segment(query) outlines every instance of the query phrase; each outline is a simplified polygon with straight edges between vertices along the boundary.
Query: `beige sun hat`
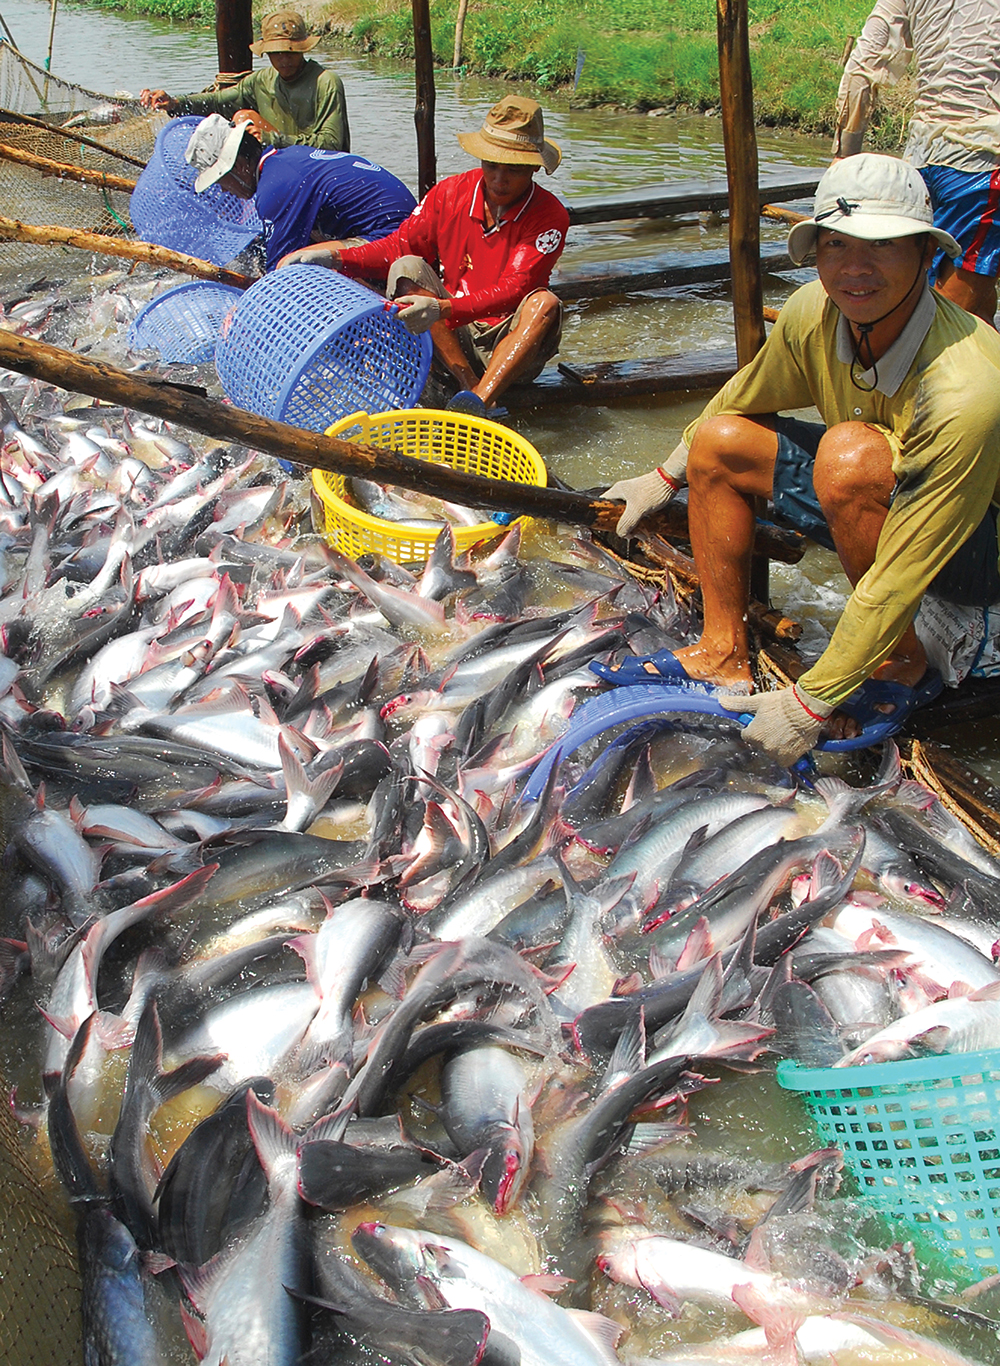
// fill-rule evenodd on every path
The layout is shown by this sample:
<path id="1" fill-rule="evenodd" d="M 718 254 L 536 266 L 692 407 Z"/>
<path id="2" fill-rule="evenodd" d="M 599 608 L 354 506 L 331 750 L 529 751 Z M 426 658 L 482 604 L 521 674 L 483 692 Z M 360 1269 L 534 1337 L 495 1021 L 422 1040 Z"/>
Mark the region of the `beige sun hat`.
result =
<path id="1" fill-rule="evenodd" d="M 222 115 L 215 113 L 204 118 L 193 131 L 185 149 L 185 160 L 199 171 L 194 184 L 195 192 L 201 194 L 228 173 L 236 163 L 244 134 L 248 131 L 248 123 L 234 125 Z"/>
<path id="2" fill-rule="evenodd" d="M 798 266 L 814 251 L 819 227 L 836 230 L 846 235 L 866 240 L 888 239 L 927 233 L 934 237 L 949 256 L 957 257 L 962 249 L 950 234 L 934 225 L 931 198 L 923 178 L 915 168 L 898 158 L 879 154 L 861 153 L 836 162 L 826 170 L 816 189 L 813 217 L 794 225 L 789 232 L 787 242 L 788 254 Z"/>
<path id="3" fill-rule="evenodd" d="M 466 152 L 480 160 L 508 164 L 542 166 L 548 175 L 555 171 L 562 158 L 558 145 L 544 137 L 543 117 L 540 105 L 533 100 L 516 96 L 506 96 L 490 109 L 479 132 L 457 134 L 459 143 Z"/>
<path id="4" fill-rule="evenodd" d="M 260 40 L 250 44 L 251 51 L 258 56 L 273 52 L 306 52 L 312 50 L 321 39 L 317 36 L 309 36 L 304 17 L 296 11 L 282 10 L 266 16 L 262 23 Z"/>

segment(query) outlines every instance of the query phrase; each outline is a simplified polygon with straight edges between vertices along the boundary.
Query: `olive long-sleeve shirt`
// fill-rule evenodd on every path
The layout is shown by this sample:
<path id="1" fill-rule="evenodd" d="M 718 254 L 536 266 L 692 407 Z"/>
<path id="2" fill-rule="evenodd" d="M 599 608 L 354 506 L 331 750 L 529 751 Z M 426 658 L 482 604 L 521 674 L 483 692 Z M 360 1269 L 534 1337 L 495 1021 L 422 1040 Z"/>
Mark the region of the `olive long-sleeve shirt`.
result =
<path id="1" fill-rule="evenodd" d="M 719 414 L 761 416 L 815 405 L 827 427 L 850 420 L 868 423 L 883 433 L 891 449 L 896 492 L 879 540 L 875 563 L 854 588 L 827 649 L 800 681 L 806 692 L 832 705 L 840 704 L 891 654 L 933 579 L 981 522 L 991 504 L 1000 501 L 1000 334 L 936 292 L 926 291 L 918 305 L 929 324 L 914 358 L 902 376 L 892 377 L 892 351 L 879 363 L 880 387 L 866 393 L 851 383 L 850 349 L 838 335 L 841 316 L 817 280 L 799 289 L 784 305 L 772 333 L 759 354 L 721 389 L 683 436 L 688 448 L 701 421 Z"/>
<path id="2" fill-rule="evenodd" d="M 350 151 L 350 135 L 343 83 L 338 75 L 307 58 L 300 73 L 290 82 L 281 79 L 276 69 L 269 65 L 253 71 L 235 85 L 223 91 L 191 94 L 178 98 L 178 113 L 205 115 L 216 112 L 229 116 L 241 109 L 253 109 L 277 130 L 275 134 L 265 134 L 262 141 L 273 146 L 305 145 L 327 150 Z"/>

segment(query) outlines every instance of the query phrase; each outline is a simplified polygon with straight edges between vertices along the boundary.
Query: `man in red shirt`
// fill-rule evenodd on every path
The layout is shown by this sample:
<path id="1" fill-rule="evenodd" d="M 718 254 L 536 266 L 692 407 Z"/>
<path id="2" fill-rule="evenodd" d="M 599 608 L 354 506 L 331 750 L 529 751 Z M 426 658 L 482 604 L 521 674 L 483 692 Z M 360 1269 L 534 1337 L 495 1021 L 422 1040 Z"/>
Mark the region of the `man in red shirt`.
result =
<path id="1" fill-rule="evenodd" d="M 544 138 L 542 110 L 535 101 L 510 95 L 490 109 L 479 132 L 457 135 L 464 150 L 481 159 L 481 168 L 448 178 L 433 187 L 411 215 L 390 236 L 352 248 L 334 241 L 303 248 L 284 257 L 278 267 L 298 262 L 327 265 L 353 276 L 386 280 L 386 292 L 400 310 L 400 318 L 413 334 L 430 330 L 437 356 L 461 387 L 447 407 L 482 417 L 511 382 L 532 380 L 559 349 L 562 309 L 559 299 L 547 288 L 550 274 L 563 249 L 570 218 L 560 200 L 534 183 L 535 172 L 542 167 L 551 175 L 562 159 L 558 146 Z"/>

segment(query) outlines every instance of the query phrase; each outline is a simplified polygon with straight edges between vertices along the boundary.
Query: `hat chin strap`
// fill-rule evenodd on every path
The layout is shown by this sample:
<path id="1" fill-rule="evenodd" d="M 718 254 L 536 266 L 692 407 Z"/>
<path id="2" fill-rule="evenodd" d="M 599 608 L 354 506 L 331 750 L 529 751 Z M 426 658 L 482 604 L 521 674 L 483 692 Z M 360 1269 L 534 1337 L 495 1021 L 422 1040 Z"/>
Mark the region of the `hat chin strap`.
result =
<path id="1" fill-rule="evenodd" d="M 911 286 L 896 304 L 880 317 L 869 323 L 853 323 L 848 319 L 849 326 L 857 329 L 860 334 L 855 346 L 850 365 L 850 377 L 852 385 L 861 392 L 872 393 L 878 386 L 878 372 L 870 341 L 870 335 L 873 329 L 891 315 L 905 303 L 922 277 L 927 272 L 922 260 Z M 870 386 L 861 382 L 855 371 L 857 366 L 862 366 L 862 373 L 870 369 L 873 373 L 873 380 Z M 862 350 L 867 347 L 869 358 L 868 364 L 863 361 Z"/>

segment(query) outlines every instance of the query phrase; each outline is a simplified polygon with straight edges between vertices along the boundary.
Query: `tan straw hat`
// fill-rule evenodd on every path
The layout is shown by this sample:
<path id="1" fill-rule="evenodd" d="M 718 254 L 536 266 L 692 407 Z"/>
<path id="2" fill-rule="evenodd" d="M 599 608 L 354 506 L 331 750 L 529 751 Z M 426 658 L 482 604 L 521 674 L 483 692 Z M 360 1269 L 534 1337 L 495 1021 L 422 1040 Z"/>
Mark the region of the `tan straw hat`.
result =
<path id="1" fill-rule="evenodd" d="M 898 158 L 876 153 L 860 153 L 835 163 L 825 171 L 817 186 L 813 217 L 793 225 L 788 236 L 788 254 L 798 266 L 814 250 L 819 227 L 834 230 L 846 236 L 867 240 L 889 239 L 926 233 L 934 237 L 949 256 L 957 257 L 962 249 L 948 232 L 934 225 L 930 194 L 918 170 Z"/>
<path id="2" fill-rule="evenodd" d="M 301 14 L 290 10 L 281 10 L 265 17 L 262 23 L 260 40 L 250 44 L 251 51 L 258 56 L 273 52 L 306 52 L 312 50 L 321 39 L 317 36 L 308 36 L 305 20 Z"/>
<path id="3" fill-rule="evenodd" d="M 544 137 L 542 108 L 533 100 L 515 96 L 506 96 L 487 112 L 482 128 L 478 132 L 457 134 L 458 140 L 465 151 L 483 161 L 508 164 L 542 166 L 548 175 L 554 172 L 561 160 L 561 152 L 558 146 Z"/>

